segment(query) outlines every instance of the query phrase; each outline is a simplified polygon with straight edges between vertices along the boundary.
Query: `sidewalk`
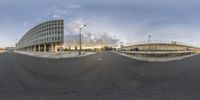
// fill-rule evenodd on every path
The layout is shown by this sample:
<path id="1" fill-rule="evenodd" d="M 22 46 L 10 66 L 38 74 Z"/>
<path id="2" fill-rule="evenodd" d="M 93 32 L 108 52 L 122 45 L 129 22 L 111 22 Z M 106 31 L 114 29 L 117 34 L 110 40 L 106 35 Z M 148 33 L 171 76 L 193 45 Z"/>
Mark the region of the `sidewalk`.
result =
<path id="1" fill-rule="evenodd" d="M 72 51 L 62 52 L 58 52 L 54 53 L 48 52 L 44 53 L 46 52 L 30 52 L 18 51 L 14 51 L 17 53 L 26 55 L 38 57 L 47 58 L 57 59 L 62 58 L 69 58 L 80 57 L 87 56 L 93 54 L 95 54 L 95 52 L 82 52 L 82 53 L 80 56 L 77 51 Z"/>

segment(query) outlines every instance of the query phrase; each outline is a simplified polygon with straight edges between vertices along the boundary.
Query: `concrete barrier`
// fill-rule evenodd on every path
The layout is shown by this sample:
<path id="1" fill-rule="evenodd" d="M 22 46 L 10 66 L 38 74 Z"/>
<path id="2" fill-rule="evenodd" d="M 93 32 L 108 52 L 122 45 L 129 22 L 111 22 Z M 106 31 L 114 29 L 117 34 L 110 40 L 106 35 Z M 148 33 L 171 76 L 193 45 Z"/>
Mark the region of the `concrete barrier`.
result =
<path id="1" fill-rule="evenodd" d="M 123 56 L 133 59 L 142 61 L 153 62 L 164 62 L 169 61 L 180 60 L 191 57 L 199 54 L 182 55 L 183 56 L 174 56 L 166 57 L 162 56 L 158 57 L 149 56 L 145 56 L 141 55 L 143 56 L 139 55 L 141 56 L 132 55 L 125 53 L 120 52 L 118 51 L 113 52 Z"/>
<path id="2" fill-rule="evenodd" d="M 194 52 L 192 51 L 121 51 L 121 53 L 129 54 L 130 55 L 143 56 L 158 57 L 170 57 L 173 56 L 171 57 L 176 56 L 180 56 L 194 54 Z"/>

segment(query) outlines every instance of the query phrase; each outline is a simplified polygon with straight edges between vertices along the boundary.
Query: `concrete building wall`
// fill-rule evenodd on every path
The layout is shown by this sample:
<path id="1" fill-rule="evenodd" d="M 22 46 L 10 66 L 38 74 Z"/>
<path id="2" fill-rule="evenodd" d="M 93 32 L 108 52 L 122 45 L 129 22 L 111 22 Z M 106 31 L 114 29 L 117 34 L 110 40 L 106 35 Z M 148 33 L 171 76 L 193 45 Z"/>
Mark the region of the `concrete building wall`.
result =
<path id="1" fill-rule="evenodd" d="M 40 52 L 56 52 L 59 46 L 60 49 L 61 45 L 63 45 L 64 41 L 64 20 L 60 19 L 58 20 L 52 20 L 45 22 L 42 23 L 34 27 L 27 32 L 19 41 L 16 45 L 17 49 L 18 50 Z"/>

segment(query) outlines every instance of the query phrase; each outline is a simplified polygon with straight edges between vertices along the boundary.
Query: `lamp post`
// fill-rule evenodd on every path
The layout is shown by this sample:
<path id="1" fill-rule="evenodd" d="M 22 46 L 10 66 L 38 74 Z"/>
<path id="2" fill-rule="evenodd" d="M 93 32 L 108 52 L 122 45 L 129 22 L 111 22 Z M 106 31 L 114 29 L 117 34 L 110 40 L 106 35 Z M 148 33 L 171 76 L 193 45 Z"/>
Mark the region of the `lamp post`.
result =
<path id="1" fill-rule="evenodd" d="M 150 51 L 150 41 L 151 35 L 148 36 L 148 41 L 149 49 Z"/>
<path id="2" fill-rule="evenodd" d="M 82 46 L 80 45 L 82 45 L 81 38 L 81 32 L 84 27 L 86 27 L 86 24 L 80 28 L 80 32 L 79 36 L 80 34 L 79 38 L 80 46 L 79 51 L 79 55 L 81 55 Z"/>
<path id="3" fill-rule="evenodd" d="M 18 39 L 16 39 L 15 46 L 15 50 L 19 49 L 18 48 Z"/>

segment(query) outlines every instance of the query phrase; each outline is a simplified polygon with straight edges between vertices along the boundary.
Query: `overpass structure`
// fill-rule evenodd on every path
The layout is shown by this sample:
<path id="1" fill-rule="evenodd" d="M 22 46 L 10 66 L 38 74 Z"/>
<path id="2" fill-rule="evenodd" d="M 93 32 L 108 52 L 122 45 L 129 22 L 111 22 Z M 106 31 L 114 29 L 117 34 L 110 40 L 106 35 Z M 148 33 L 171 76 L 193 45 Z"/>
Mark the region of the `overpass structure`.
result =
<path id="1" fill-rule="evenodd" d="M 126 46 L 122 46 L 121 49 L 125 51 L 195 51 L 200 49 L 197 47 L 195 47 L 191 45 L 185 44 L 180 42 L 172 41 L 150 41 L 152 42 L 142 41 L 144 42 L 140 42 L 130 45 Z"/>
<path id="2" fill-rule="evenodd" d="M 126 46 L 122 46 L 121 48 L 121 52 L 133 55 L 137 55 L 154 56 L 171 56 L 184 55 L 196 53 L 200 51 L 200 48 L 196 47 L 186 44 L 178 42 L 172 41 L 153 41 L 149 42 L 143 41 L 145 42 L 140 42 L 130 45 Z"/>
<path id="3" fill-rule="evenodd" d="M 58 19 L 56 20 L 52 20 L 44 22 L 38 25 L 37 25 L 31 29 L 20 39 L 16 45 L 16 50 L 21 51 L 41 52 L 56 52 L 62 49 L 62 46 L 64 42 L 64 20 L 62 19 Z"/>

